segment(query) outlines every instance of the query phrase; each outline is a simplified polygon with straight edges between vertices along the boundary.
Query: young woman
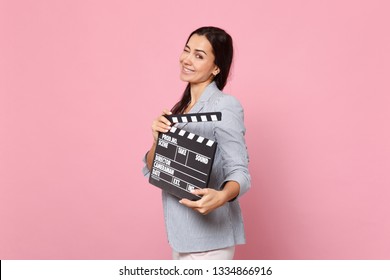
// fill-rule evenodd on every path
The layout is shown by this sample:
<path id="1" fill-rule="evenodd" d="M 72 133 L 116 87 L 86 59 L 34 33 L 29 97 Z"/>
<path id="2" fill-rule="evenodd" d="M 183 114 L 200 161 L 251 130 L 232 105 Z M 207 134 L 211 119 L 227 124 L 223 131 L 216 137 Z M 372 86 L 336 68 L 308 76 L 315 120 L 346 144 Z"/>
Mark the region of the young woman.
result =
<path id="1" fill-rule="evenodd" d="M 231 36 L 221 29 L 214 27 L 201 27 L 190 34 L 179 60 L 180 64 L 180 79 L 188 83 L 181 100 L 170 111 L 166 109 L 152 123 L 153 144 L 145 157 L 144 175 L 149 177 L 159 132 L 167 132 L 172 125 L 164 115 L 209 112 L 222 112 L 222 121 L 198 123 L 177 124 L 178 129 L 185 126 L 185 130 L 216 141 L 218 144 L 208 188 L 194 190 L 193 193 L 202 197 L 195 202 L 187 199 L 180 199 L 164 191 L 162 193 L 164 216 L 169 243 L 173 250 L 173 259 L 233 259 L 235 246 L 245 243 L 244 228 L 238 198 L 248 191 L 250 184 L 250 176 L 248 170 L 248 156 L 244 136 L 245 132 L 243 108 L 236 98 L 222 92 L 228 78 L 233 58 L 233 45 Z"/>

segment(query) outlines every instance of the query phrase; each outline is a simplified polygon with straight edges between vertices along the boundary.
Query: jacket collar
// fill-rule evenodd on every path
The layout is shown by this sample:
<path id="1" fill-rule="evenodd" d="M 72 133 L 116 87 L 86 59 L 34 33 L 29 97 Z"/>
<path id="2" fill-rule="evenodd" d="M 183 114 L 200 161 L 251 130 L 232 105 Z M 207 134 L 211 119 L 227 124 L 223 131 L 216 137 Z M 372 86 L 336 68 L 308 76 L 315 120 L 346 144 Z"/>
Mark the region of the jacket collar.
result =
<path id="1" fill-rule="evenodd" d="M 217 87 L 215 82 L 213 81 L 205 88 L 202 94 L 197 102 L 194 106 L 190 111 L 189 113 L 196 113 L 201 112 L 201 111 L 204 106 L 214 94 L 215 92 L 219 91 L 218 87 Z"/>

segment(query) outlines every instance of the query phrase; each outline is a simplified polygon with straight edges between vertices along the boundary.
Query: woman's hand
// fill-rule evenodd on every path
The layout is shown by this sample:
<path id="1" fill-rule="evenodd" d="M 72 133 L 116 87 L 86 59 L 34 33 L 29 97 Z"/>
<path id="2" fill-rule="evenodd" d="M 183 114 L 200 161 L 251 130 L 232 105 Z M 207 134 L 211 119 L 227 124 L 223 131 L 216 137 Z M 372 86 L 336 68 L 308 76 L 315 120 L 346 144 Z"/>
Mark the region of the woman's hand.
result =
<path id="1" fill-rule="evenodd" d="M 158 137 L 158 133 L 161 132 L 165 133 L 169 131 L 171 128 L 171 122 L 163 115 L 168 115 L 172 114 L 168 109 L 164 109 L 163 112 L 163 114 L 159 116 L 152 122 L 152 126 L 151 127 L 154 140 L 154 142 L 156 142 Z"/>
<path id="2" fill-rule="evenodd" d="M 202 198 L 196 201 L 192 201 L 188 199 L 181 199 L 179 202 L 184 205 L 204 215 L 208 214 L 209 213 L 215 209 L 223 205 L 226 201 L 224 200 L 224 196 L 221 191 L 218 191 L 213 189 L 207 188 L 203 188 L 205 189 L 197 189 L 191 192 L 194 194 L 203 196 L 202 197 Z"/>
<path id="3" fill-rule="evenodd" d="M 217 208 L 222 206 L 222 205 L 238 196 L 240 188 L 239 184 L 234 181 L 227 182 L 222 190 L 217 190 L 209 188 L 200 189 L 196 189 L 192 191 L 193 194 L 202 196 L 202 198 L 196 201 L 192 201 L 188 199 L 182 199 L 178 202 L 204 215 L 206 215 Z"/>
<path id="4" fill-rule="evenodd" d="M 151 127 L 154 141 L 150 149 L 147 154 L 146 160 L 148 169 L 151 170 L 152 166 L 153 158 L 154 156 L 157 143 L 158 133 L 160 132 L 164 132 L 162 133 L 168 132 L 171 128 L 171 122 L 163 115 L 168 115 L 173 114 L 167 109 L 163 109 L 163 114 L 159 116 L 152 122 L 152 126 Z"/>

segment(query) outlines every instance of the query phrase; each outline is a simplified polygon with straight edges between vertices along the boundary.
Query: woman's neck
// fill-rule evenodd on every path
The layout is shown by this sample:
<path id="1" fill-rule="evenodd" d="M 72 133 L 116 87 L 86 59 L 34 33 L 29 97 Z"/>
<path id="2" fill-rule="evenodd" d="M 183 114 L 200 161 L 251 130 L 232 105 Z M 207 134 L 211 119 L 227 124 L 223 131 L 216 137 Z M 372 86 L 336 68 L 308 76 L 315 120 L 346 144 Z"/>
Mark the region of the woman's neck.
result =
<path id="1" fill-rule="evenodd" d="M 199 99 L 203 93 L 205 89 L 212 81 L 207 81 L 207 82 L 196 84 L 191 84 L 191 100 L 188 107 L 192 107 Z"/>

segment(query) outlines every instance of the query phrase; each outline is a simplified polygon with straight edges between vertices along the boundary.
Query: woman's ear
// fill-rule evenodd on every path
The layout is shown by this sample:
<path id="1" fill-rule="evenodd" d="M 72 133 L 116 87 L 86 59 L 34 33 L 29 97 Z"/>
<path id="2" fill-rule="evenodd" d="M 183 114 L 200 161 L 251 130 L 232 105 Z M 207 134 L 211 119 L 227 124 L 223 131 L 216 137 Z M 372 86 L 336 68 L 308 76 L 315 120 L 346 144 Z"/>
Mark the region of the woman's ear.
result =
<path id="1" fill-rule="evenodd" d="M 215 76 L 219 74 L 220 70 L 219 67 L 216 66 L 215 70 L 213 72 L 214 77 Z"/>

